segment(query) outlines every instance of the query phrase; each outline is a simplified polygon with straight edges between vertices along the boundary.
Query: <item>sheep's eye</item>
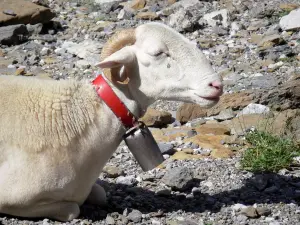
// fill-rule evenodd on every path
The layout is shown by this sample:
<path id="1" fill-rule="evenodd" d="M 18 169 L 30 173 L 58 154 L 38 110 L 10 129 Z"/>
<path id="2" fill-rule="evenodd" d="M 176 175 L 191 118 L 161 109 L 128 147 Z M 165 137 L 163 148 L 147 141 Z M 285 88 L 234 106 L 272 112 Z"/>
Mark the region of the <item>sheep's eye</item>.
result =
<path id="1" fill-rule="evenodd" d="M 163 55 L 162 54 L 165 52 L 161 51 L 160 51 L 155 53 L 152 55 L 156 57 Z"/>

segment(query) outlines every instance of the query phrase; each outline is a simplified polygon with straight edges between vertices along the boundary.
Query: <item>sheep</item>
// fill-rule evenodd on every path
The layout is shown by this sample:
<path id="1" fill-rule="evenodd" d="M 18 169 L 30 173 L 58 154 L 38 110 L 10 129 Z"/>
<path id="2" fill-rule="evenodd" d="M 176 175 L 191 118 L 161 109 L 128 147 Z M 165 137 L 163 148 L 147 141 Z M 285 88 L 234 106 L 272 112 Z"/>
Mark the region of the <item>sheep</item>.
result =
<path id="1" fill-rule="evenodd" d="M 95 88 L 89 80 L 44 80 L 36 78 L 4 76 L 0 77 L 0 166 L 0 212 L 18 217 L 42 217 L 62 221 L 69 221 L 79 216 L 80 212 L 79 206 L 86 202 L 99 205 L 106 205 L 106 195 L 104 189 L 95 182 L 107 162 L 119 145 L 126 130 L 120 121 L 96 93 Z M 222 82 L 220 77 L 213 69 L 210 63 L 194 43 L 167 26 L 156 22 L 141 25 L 134 29 L 122 30 L 113 35 L 103 48 L 100 62 L 96 65 L 103 69 L 104 77 L 121 100 L 136 117 L 141 117 L 149 105 L 159 99 L 183 101 L 196 103 L 204 107 L 210 107 L 217 103 L 222 93 Z"/>

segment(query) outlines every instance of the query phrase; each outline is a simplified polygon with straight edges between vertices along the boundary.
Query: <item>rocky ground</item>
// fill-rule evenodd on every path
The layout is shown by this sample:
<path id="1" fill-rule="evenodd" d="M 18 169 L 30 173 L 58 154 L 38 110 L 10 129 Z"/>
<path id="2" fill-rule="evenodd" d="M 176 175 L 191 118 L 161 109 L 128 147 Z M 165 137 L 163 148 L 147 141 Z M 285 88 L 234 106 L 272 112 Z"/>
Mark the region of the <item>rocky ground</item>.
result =
<path id="1" fill-rule="evenodd" d="M 224 79 L 225 93 L 219 104 L 211 109 L 203 109 L 196 105 L 162 101 L 155 103 L 143 119 L 148 124 L 164 155 L 166 161 L 156 169 L 146 173 L 142 171 L 124 144 L 120 146 L 105 168 L 99 181 L 107 191 L 108 205 L 105 209 L 83 204 L 80 218 L 66 224 L 145 224 L 161 225 L 262 224 L 275 225 L 300 223 L 300 171 L 296 168 L 282 170 L 277 173 L 255 174 L 242 170 L 239 163 L 241 155 L 247 146 L 244 139 L 245 132 L 254 127 L 300 140 L 300 3 L 296 0 L 222 0 L 218 1 L 184 0 L 132 0 L 74 0 L 70 1 L 58 0 L 0 0 L 0 73 L 15 76 L 34 76 L 44 79 L 94 78 L 98 70 L 93 66 L 98 61 L 103 44 L 116 30 L 131 27 L 153 20 L 166 23 L 196 42 Z M 48 219 L 30 220 L 4 216 L 0 220 L 4 224 L 59 224 Z"/>

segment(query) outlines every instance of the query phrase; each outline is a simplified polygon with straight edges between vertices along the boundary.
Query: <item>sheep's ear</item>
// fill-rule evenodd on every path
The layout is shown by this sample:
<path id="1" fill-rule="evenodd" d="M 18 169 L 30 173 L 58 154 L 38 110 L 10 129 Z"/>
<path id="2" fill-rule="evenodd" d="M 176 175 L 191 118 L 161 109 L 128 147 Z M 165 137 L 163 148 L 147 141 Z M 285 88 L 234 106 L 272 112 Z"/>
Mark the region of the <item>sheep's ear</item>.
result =
<path id="1" fill-rule="evenodd" d="M 127 65 L 132 63 L 134 62 L 136 57 L 133 49 L 132 46 L 127 46 L 109 56 L 101 62 L 95 65 L 98 66 L 103 69 L 104 68 L 111 68 L 120 67 L 127 64 Z"/>

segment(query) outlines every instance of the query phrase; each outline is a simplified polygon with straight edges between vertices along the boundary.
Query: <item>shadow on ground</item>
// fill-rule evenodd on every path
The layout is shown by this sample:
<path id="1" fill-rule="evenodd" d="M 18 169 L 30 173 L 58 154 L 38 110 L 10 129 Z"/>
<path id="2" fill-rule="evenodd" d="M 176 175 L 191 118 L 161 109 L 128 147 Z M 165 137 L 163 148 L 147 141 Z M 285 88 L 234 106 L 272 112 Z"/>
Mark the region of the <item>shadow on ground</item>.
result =
<path id="1" fill-rule="evenodd" d="M 86 204 L 81 207 L 82 209 L 81 218 L 96 220 L 100 220 L 106 217 L 107 213 L 118 212 L 121 214 L 126 208 L 131 209 L 136 209 L 144 213 L 156 213 L 160 211 L 165 212 L 172 212 L 180 210 L 193 213 L 208 210 L 211 212 L 218 212 L 223 207 L 232 205 L 238 203 L 249 205 L 256 203 L 265 203 L 269 204 L 274 203 L 294 203 L 299 204 L 300 198 L 300 192 L 296 190 L 300 188 L 300 178 L 279 175 L 272 173 L 268 173 L 266 174 L 255 174 L 250 178 L 245 180 L 242 188 L 223 192 L 211 195 L 204 193 L 197 193 L 192 199 L 188 199 L 183 195 L 172 195 L 164 197 L 158 196 L 152 191 L 143 188 L 117 184 L 100 181 L 101 185 L 107 190 L 108 196 L 108 204 L 107 208 L 101 208 Z"/>

